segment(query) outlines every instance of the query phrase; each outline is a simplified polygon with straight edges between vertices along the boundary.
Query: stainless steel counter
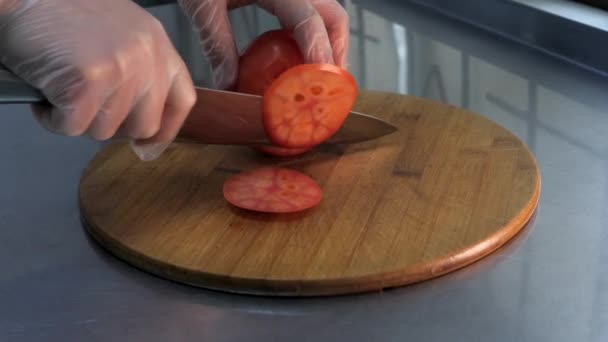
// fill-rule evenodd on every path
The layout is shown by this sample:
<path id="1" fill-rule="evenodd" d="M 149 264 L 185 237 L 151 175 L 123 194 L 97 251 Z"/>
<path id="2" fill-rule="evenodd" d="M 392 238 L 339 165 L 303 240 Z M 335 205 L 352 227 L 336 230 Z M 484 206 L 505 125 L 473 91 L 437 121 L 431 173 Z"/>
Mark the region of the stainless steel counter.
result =
<path id="1" fill-rule="evenodd" d="M 522 46 L 426 11 L 394 1 L 346 1 L 352 24 L 351 68 L 362 88 L 400 92 L 436 99 L 476 111 L 507 127 L 529 144 L 539 161 L 544 180 L 539 209 L 532 225 L 517 239 L 489 257 L 465 269 L 426 283 L 378 293 L 322 299 L 275 299 L 231 295 L 184 286 L 143 273 L 111 257 L 87 237 L 80 224 L 76 196 L 79 174 L 100 145 L 85 139 L 57 137 L 39 129 L 24 106 L 0 106 L 0 259 L 4 261 L 0 276 L 0 341 L 369 341 L 552 341 L 608 342 L 608 212 L 608 79 Z M 163 20 L 199 83 L 205 83 L 208 74 L 193 37 L 174 6 L 150 9 Z M 247 9 L 232 13 L 240 45 L 258 33 L 277 25 L 269 16 Z"/>

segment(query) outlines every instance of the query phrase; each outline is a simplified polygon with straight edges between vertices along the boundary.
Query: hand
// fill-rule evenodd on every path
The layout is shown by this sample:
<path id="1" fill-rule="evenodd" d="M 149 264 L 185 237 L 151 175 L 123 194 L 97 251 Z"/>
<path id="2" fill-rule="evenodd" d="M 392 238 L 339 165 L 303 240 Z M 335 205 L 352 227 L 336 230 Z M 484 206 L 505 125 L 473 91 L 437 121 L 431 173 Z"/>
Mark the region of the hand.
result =
<path id="1" fill-rule="evenodd" d="M 155 159 L 175 137 L 195 101 L 194 86 L 185 65 L 173 47 L 161 24 L 144 10 L 129 0 L 84 1 L 80 0 L 8 0 L 0 9 L 0 63 L 42 92 L 50 102 L 49 106 L 33 106 L 34 115 L 44 127 L 53 132 L 70 136 L 86 135 L 99 140 L 120 136 L 134 139 L 135 152 L 144 160 Z"/>
<path id="2" fill-rule="evenodd" d="M 213 72 L 213 80 L 217 88 L 226 89 L 233 86 L 238 74 L 238 54 L 227 14 L 228 10 L 251 4 L 255 4 L 277 17 L 283 28 L 294 30 L 294 35 L 307 63 L 328 63 L 346 67 L 349 33 L 348 15 L 340 4 L 334 0 L 181 0 L 177 0 L 183 9 L 192 19 L 193 24 L 200 33 L 200 41 L 203 52 L 210 62 Z"/>

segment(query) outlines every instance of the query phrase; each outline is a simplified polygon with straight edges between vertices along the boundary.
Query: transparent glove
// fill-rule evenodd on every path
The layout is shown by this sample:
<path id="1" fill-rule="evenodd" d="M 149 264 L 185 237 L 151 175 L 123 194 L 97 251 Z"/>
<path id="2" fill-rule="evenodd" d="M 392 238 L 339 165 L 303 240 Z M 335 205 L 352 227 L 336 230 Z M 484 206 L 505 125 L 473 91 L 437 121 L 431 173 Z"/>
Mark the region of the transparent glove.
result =
<path id="1" fill-rule="evenodd" d="M 196 95 L 186 66 L 173 47 L 161 24 L 152 16 L 129 0 L 106 0 L 100 1 L 66 0 L 0 0 L 0 62 L 27 82 L 42 91 L 50 102 L 49 106 L 33 106 L 34 115 L 45 128 L 56 133 L 71 136 L 86 135 L 99 140 L 120 137 L 133 138 L 135 151 L 142 160 L 155 159 L 173 140 L 194 103 Z"/>
<path id="2" fill-rule="evenodd" d="M 183 0 L 177 0 L 184 11 L 191 17 L 193 25 L 200 34 L 200 41 L 203 53 L 209 60 L 213 73 L 213 79 L 215 86 L 221 89 L 226 89 L 234 86 L 238 73 L 238 54 L 228 16 L 228 10 L 251 4 L 255 4 L 272 14 L 276 16 L 283 28 L 293 30 L 294 35 L 307 63 L 328 63 L 346 67 L 349 33 L 348 15 L 342 6 L 334 0 Z"/>

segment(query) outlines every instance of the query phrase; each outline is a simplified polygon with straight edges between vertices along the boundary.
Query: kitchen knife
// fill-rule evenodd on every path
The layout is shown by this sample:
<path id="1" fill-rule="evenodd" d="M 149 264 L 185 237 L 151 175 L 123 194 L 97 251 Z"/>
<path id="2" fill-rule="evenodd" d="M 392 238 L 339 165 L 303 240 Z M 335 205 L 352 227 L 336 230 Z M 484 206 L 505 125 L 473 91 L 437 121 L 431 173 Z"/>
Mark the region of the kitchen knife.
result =
<path id="1" fill-rule="evenodd" d="M 261 111 L 262 107 L 262 97 L 254 95 L 196 87 L 197 100 L 178 137 L 177 141 L 197 143 L 225 145 L 270 145 L 263 126 Z M 384 120 L 365 114 L 351 111 L 343 125 L 325 144 L 343 144 L 356 143 L 375 139 L 395 132 L 397 128 Z M 34 103 L 47 101 L 44 96 L 39 90 L 32 87 L 0 65 L 0 104 Z"/>

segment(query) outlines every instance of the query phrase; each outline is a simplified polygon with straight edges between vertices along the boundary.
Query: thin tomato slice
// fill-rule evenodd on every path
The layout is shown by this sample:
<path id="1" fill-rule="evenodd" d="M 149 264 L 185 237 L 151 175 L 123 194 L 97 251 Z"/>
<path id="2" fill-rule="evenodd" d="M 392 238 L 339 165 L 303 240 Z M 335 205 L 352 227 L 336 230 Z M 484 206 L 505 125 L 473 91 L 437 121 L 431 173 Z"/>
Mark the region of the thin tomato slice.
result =
<path id="1" fill-rule="evenodd" d="M 225 199 L 233 205 L 244 209 L 262 212 L 277 213 L 286 213 L 302 211 L 315 206 L 321 201 L 322 193 L 317 183 L 305 174 L 289 169 L 273 167 L 264 167 L 233 176 L 224 183 L 223 190 Z"/>
<path id="2" fill-rule="evenodd" d="M 320 144 L 335 134 L 344 122 L 353 106 L 357 95 L 357 88 L 355 80 L 345 69 L 329 64 L 302 64 L 289 69 L 277 77 L 264 93 L 263 106 L 263 120 L 267 134 L 272 143 L 281 147 L 290 148 L 308 148 Z"/>

